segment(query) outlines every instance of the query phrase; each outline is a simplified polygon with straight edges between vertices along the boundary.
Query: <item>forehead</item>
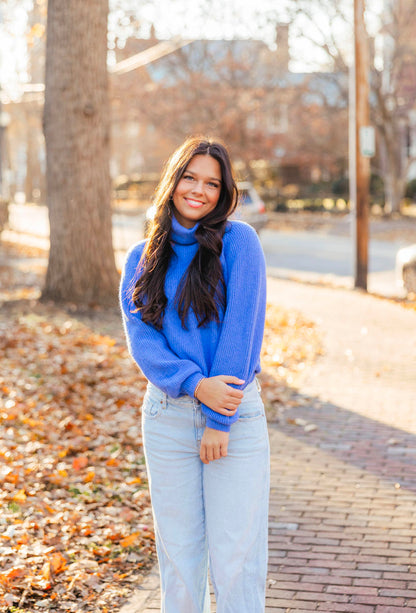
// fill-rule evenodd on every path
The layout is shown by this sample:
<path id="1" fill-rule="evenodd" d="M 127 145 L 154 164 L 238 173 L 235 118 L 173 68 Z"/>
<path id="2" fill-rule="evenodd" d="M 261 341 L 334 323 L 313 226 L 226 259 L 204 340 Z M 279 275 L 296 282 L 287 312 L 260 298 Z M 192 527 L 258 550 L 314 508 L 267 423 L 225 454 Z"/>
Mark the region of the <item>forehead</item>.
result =
<path id="1" fill-rule="evenodd" d="M 221 181 L 221 167 L 219 163 L 216 159 L 209 155 L 202 155 L 198 154 L 193 157 L 187 166 L 187 170 L 202 177 L 216 178 Z"/>

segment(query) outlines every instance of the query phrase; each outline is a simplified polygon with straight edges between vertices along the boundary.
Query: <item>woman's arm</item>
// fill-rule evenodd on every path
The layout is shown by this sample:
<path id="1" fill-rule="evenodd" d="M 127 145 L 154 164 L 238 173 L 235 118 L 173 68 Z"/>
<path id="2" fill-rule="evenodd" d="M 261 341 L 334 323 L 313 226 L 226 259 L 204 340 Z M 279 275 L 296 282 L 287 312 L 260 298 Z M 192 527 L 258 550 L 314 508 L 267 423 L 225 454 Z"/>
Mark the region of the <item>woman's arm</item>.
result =
<path id="1" fill-rule="evenodd" d="M 156 385 L 171 397 L 177 397 L 181 394 L 187 393 L 192 396 L 198 383 L 203 378 L 203 374 L 197 364 L 190 360 L 182 359 L 170 348 L 164 335 L 153 327 L 144 323 L 141 319 L 139 313 L 131 312 L 136 308 L 131 301 L 131 287 L 137 277 L 137 268 L 145 243 L 139 243 L 127 254 L 120 285 L 120 302 L 129 352 L 148 380 Z"/>
<path id="2" fill-rule="evenodd" d="M 241 222 L 234 222 L 228 236 L 224 234 L 224 253 L 226 264 L 227 304 L 223 319 L 219 341 L 209 375 L 210 379 L 219 375 L 230 375 L 242 380 L 247 384 L 251 382 L 259 368 L 260 353 L 263 338 L 266 304 L 266 269 L 263 251 L 258 237 L 253 228 Z M 203 411 L 207 417 L 207 427 L 228 432 L 232 423 L 238 419 L 238 410 L 229 416 L 220 414 L 207 405 L 201 397 Z M 233 387 L 235 383 L 226 384 Z"/>
<path id="3" fill-rule="evenodd" d="M 233 376 L 221 375 L 202 379 L 197 388 L 195 395 L 205 406 L 213 410 L 217 413 L 230 418 L 235 414 L 244 395 L 241 390 L 233 388 L 230 384 L 242 385 L 244 381 Z M 227 456 L 228 448 L 229 432 L 223 431 L 216 428 L 206 427 L 201 440 L 200 451 L 200 457 L 203 463 L 207 464 L 211 461 Z"/>

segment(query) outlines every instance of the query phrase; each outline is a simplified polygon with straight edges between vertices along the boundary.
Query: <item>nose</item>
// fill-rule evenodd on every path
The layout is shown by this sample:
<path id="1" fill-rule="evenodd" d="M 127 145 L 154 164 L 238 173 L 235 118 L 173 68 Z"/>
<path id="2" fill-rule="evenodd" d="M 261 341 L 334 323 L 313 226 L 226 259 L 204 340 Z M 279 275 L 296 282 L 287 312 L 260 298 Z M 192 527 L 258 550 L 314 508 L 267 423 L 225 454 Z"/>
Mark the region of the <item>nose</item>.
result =
<path id="1" fill-rule="evenodd" d="M 203 182 L 201 181 L 195 181 L 192 188 L 192 192 L 198 194 L 202 194 L 203 192 Z"/>

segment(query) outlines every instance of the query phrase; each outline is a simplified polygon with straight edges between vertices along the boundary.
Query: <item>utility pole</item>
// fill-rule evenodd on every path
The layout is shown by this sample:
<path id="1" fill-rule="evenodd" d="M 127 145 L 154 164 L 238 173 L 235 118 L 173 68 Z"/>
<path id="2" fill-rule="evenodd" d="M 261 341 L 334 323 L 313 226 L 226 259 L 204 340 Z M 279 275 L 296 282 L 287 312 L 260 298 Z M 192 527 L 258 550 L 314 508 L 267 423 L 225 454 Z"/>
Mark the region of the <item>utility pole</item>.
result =
<path id="1" fill-rule="evenodd" d="M 354 61 L 350 77 L 349 155 L 350 197 L 353 204 L 354 216 L 355 270 L 354 283 L 355 288 L 367 290 L 369 225 L 369 194 L 370 164 L 369 157 L 374 154 L 372 150 L 374 134 L 369 126 L 369 53 L 368 38 L 365 26 L 364 15 L 364 0 L 354 0 Z M 370 147 L 368 147 L 368 138 L 370 142 Z"/>

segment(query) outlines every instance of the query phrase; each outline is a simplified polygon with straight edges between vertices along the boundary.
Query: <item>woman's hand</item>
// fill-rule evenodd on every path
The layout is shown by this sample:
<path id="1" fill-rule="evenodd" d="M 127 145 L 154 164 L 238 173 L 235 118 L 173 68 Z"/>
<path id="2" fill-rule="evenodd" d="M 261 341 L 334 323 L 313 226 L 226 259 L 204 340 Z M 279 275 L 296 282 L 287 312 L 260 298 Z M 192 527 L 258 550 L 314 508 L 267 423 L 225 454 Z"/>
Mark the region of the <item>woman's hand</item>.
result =
<path id="1" fill-rule="evenodd" d="M 228 443 L 229 437 L 229 432 L 225 432 L 206 427 L 203 434 L 201 442 L 200 453 L 201 461 L 205 464 L 209 464 L 210 461 L 213 461 L 221 458 L 227 456 Z"/>
<path id="2" fill-rule="evenodd" d="M 244 395 L 242 390 L 236 389 L 227 384 L 233 384 L 242 385 L 244 381 L 234 376 L 220 375 L 203 379 L 198 388 L 197 395 L 198 400 L 213 410 L 225 416 L 233 416 L 238 408 Z"/>

